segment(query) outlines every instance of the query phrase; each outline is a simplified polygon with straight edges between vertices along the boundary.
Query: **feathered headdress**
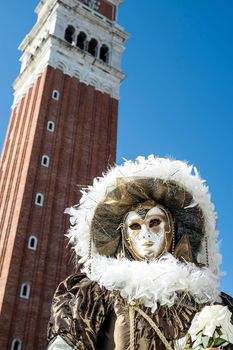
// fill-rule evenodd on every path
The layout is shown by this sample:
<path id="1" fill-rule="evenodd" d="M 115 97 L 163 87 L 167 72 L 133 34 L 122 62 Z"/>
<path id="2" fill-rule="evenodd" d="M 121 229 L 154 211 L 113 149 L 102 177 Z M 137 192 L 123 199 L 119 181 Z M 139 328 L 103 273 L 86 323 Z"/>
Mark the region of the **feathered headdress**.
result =
<path id="1" fill-rule="evenodd" d="M 185 290 L 200 302 L 213 301 L 217 296 L 217 292 L 220 257 L 218 250 L 216 223 L 216 216 L 207 187 L 197 172 L 196 168 L 184 162 L 165 158 L 157 158 L 152 155 L 147 158 L 139 157 L 134 161 L 125 161 L 123 165 L 113 167 L 102 177 L 94 179 L 93 185 L 82 191 L 82 197 L 79 205 L 68 210 L 71 216 L 71 222 L 72 226 L 68 234 L 78 256 L 84 265 L 84 269 L 90 278 L 110 289 L 117 289 L 121 291 L 122 296 L 131 299 L 139 298 L 132 290 L 137 290 L 147 306 L 155 307 L 157 302 L 169 304 L 174 303 L 177 293 Z M 121 232 L 117 229 L 122 221 L 123 216 L 135 205 L 149 200 L 152 200 L 168 208 L 174 218 L 175 226 L 175 245 L 178 256 L 183 248 L 188 246 L 194 262 L 187 262 L 182 263 L 168 253 L 162 259 L 150 263 L 134 261 L 118 261 L 115 256 L 121 240 Z M 145 276 L 146 271 L 151 280 L 148 287 L 145 281 L 141 282 L 143 273 Z M 139 278 L 133 272 L 135 265 L 141 274 Z M 164 278 L 162 284 L 157 281 L 161 273 Z M 124 283 L 128 283 L 128 290 L 123 287 Z M 154 291 L 151 296 L 149 289 Z M 118 271 L 124 271 L 122 274 Z"/>

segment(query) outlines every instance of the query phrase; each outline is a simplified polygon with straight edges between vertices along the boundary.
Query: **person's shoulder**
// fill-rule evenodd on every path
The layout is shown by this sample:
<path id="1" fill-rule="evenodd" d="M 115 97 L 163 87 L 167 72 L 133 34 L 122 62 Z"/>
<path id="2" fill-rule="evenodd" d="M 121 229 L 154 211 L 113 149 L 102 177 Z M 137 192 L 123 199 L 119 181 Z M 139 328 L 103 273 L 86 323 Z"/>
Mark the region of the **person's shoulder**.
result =
<path id="1" fill-rule="evenodd" d="M 97 282 L 92 280 L 87 277 L 85 273 L 79 272 L 78 272 L 69 276 L 63 281 L 59 284 L 55 293 L 55 297 L 69 293 L 71 295 L 75 295 L 79 292 L 85 293 L 87 292 L 94 293 L 98 293 L 99 295 L 106 294 L 106 289 L 98 284 Z"/>
<path id="2" fill-rule="evenodd" d="M 76 285 L 85 282 L 83 281 L 89 282 L 90 280 L 86 275 L 86 274 L 81 272 L 77 272 L 75 273 L 70 275 L 62 282 L 66 284 L 69 289 Z"/>
<path id="3" fill-rule="evenodd" d="M 75 290 L 79 289 L 84 285 L 89 285 L 91 282 L 91 280 L 87 277 L 85 273 L 79 272 L 75 273 L 70 275 L 58 285 L 56 292 L 56 294 L 62 294 L 65 292 L 75 293 Z"/>

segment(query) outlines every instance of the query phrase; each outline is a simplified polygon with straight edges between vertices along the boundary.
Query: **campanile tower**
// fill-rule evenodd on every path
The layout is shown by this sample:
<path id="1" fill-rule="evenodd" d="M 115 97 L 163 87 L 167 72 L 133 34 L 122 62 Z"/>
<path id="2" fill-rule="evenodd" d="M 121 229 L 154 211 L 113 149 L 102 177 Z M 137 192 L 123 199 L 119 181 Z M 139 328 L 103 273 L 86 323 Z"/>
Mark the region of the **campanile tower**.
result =
<path id="1" fill-rule="evenodd" d="M 2 154 L 0 177 L 0 307 L 0 350 L 46 350 L 46 330 L 52 296 L 57 284 L 71 272 L 71 268 L 67 264 L 70 258 L 64 234 L 68 226 L 63 214 L 65 208 L 79 202 L 77 185 L 87 185 L 115 160 L 119 88 L 124 75 L 121 71 L 121 58 L 127 34 L 116 22 L 117 13 L 120 0 L 41 0 L 36 9 L 38 16 L 37 22 L 20 46 L 22 52 L 20 73 L 14 84 L 15 95 L 9 127 Z"/>

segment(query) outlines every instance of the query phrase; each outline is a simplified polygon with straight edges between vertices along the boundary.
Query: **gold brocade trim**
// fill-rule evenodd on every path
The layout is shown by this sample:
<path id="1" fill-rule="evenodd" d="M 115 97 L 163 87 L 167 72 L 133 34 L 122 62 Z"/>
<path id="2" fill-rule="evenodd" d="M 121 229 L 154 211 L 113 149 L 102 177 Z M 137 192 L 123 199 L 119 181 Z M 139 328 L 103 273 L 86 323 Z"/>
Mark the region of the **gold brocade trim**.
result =
<path id="1" fill-rule="evenodd" d="M 135 348 L 135 308 L 134 306 L 130 306 L 129 308 L 129 312 L 130 328 L 130 350 L 134 350 Z"/>
<path id="2" fill-rule="evenodd" d="M 130 350 L 135 350 L 135 312 L 138 312 L 151 326 L 155 331 L 158 336 L 163 343 L 167 350 L 173 350 L 172 346 L 170 344 L 167 340 L 164 335 L 160 330 L 159 328 L 151 318 L 143 311 L 138 307 L 137 307 L 135 302 L 131 302 L 131 304 L 129 305 L 129 309 L 130 329 Z"/>

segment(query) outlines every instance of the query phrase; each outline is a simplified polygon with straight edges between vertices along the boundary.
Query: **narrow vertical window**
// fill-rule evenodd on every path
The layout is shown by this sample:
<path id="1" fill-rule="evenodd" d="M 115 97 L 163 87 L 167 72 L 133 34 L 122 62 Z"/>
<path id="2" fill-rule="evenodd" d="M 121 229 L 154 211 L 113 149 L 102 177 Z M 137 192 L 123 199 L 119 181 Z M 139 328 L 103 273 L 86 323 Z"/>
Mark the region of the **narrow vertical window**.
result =
<path id="1" fill-rule="evenodd" d="M 21 285 L 20 296 L 21 298 L 25 299 L 29 299 L 30 291 L 30 284 L 28 283 L 24 283 Z"/>
<path id="2" fill-rule="evenodd" d="M 58 90 L 53 90 L 52 94 L 52 98 L 55 100 L 59 100 L 59 94 Z"/>
<path id="3" fill-rule="evenodd" d="M 21 340 L 16 338 L 14 339 L 13 340 L 11 346 L 11 350 L 21 350 L 22 344 Z"/>
<path id="4" fill-rule="evenodd" d="M 80 32 L 77 38 L 77 48 L 78 46 L 81 50 L 85 50 L 86 42 L 87 37 L 85 33 L 84 32 Z"/>
<path id="5" fill-rule="evenodd" d="M 43 206 L 44 198 L 43 194 L 39 193 L 36 194 L 35 204 L 39 206 Z"/>
<path id="6" fill-rule="evenodd" d="M 88 46 L 88 51 L 91 55 L 95 57 L 97 56 L 98 44 L 97 40 L 93 38 L 92 38 L 89 43 Z"/>
<path id="7" fill-rule="evenodd" d="M 54 132 L 55 128 L 55 123 L 52 121 L 48 121 L 47 126 L 47 130 L 51 132 Z"/>
<path id="8" fill-rule="evenodd" d="M 34 236 L 30 236 L 28 240 L 28 248 L 32 250 L 36 250 L 37 248 L 37 238 Z"/>
<path id="9" fill-rule="evenodd" d="M 75 28 L 73 26 L 69 25 L 68 25 L 65 31 L 65 35 L 64 36 L 65 40 L 71 44 L 73 43 L 74 36 L 75 32 Z"/>
<path id="10" fill-rule="evenodd" d="M 47 155 L 43 155 L 41 161 L 41 165 L 45 167 L 49 167 L 49 157 Z"/>
<path id="11" fill-rule="evenodd" d="M 106 63 L 109 63 L 109 50 L 107 46 L 106 45 L 102 45 L 100 49 L 100 59 Z"/>

